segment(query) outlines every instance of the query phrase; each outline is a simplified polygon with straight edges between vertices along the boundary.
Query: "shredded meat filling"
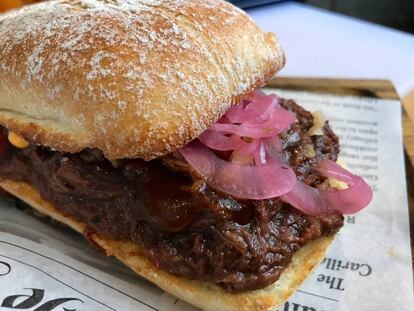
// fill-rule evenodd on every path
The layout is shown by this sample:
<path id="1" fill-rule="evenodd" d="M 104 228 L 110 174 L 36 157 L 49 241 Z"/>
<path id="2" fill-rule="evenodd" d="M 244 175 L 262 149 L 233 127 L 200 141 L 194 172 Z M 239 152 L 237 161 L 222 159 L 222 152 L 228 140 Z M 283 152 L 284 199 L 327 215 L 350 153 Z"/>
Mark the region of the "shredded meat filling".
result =
<path id="1" fill-rule="evenodd" d="M 199 179 L 188 174 L 189 168 L 177 152 L 163 159 L 147 162 L 140 160 L 125 160 L 112 163 L 104 158 L 98 150 L 86 150 L 77 154 L 67 154 L 32 145 L 24 149 L 18 149 L 7 143 L 7 131 L 3 128 L 0 137 L 3 142 L 0 152 L 0 177 L 19 181 L 25 181 L 37 188 L 44 199 L 50 202 L 63 213 L 87 224 L 89 231 L 113 238 L 130 241 L 141 246 L 142 252 L 157 266 L 173 274 L 204 281 L 214 282 L 228 291 L 240 291 L 262 288 L 276 281 L 296 251 L 309 242 L 322 236 L 334 234 L 343 225 L 343 216 L 337 213 L 316 217 L 307 216 L 277 199 L 259 200 L 238 200 L 217 192 Z M 300 180 L 312 186 L 319 187 L 324 180 L 310 169 L 322 158 L 336 160 L 339 149 L 338 140 L 327 122 L 323 128 L 324 136 L 310 136 L 306 133 L 313 124 L 312 115 L 291 101 L 283 100 L 282 105 L 296 114 L 298 122 L 282 135 L 284 154 Z"/>

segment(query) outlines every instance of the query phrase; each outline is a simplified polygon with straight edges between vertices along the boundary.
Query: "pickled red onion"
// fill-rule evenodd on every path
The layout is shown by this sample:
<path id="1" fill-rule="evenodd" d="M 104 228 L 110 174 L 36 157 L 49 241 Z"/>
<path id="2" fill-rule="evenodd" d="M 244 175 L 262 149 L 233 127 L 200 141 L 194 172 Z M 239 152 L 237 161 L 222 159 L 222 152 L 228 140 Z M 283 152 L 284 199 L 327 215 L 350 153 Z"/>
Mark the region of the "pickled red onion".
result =
<path id="1" fill-rule="evenodd" d="M 325 159 L 326 160 L 321 160 L 318 164 L 318 166 L 314 168 L 314 170 L 323 176 L 333 178 L 346 183 L 349 185 L 349 184 L 353 184 L 355 180 L 354 178 L 355 176 L 341 166 L 339 165 L 335 162 Z"/>
<path id="2" fill-rule="evenodd" d="M 373 193 L 369 185 L 360 177 L 352 174 L 333 161 L 327 160 L 321 160 L 316 169 L 322 176 L 334 178 L 348 184 L 348 188 L 341 190 L 331 189 L 322 191 L 323 197 L 330 207 L 344 214 L 350 214 L 355 213 L 367 206 L 372 199 Z"/>
<path id="3" fill-rule="evenodd" d="M 265 144 L 267 151 L 273 156 L 282 152 L 283 150 L 282 142 L 280 138 L 278 136 L 274 136 L 276 137 L 267 138 L 263 140 Z"/>
<path id="4" fill-rule="evenodd" d="M 228 136 L 208 129 L 199 136 L 199 139 L 203 144 L 212 149 L 222 151 L 226 151 L 238 149 L 247 145 L 240 137 L 234 135 Z"/>
<path id="5" fill-rule="evenodd" d="M 255 161 L 256 165 L 265 164 L 267 163 L 266 155 L 266 151 L 263 142 L 261 142 L 259 146 L 256 150 L 254 154 Z"/>
<path id="6" fill-rule="evenodd" d="M 246 143 L 245 146 L 242 147 L 233 151 L 236 153 L 243 156 L 252 155 L 255 153 L 260 146 L 260 141 L 258 140 L 254 140 L 250 143 Z"/>
<path id="7" fill-rule="evenodd" d="M 275 108 L 278 104 L 279 98 L 275 95 L 271 95 L 267 96 L 261 94 L 256 91 L 253 94 L 250 99 L 244 100 L 241 104 L 237 105 L 229 110 L 225 115 L 228 120 L 232 123 L 239 123 L 254 122 L 259 123 L 264 121 L 271 117 Z"/>
<path id="8" fill-rule="evenodd" d="M 292 190 L 296 182 L 296 177 L 293 171 L 286 165 L 275 159 L 269 159 L 266 164 L 256 165 L 243 165 L 223 160 L 197 140 L 194 140 L 181 149 L 180 152 L 186 160 L 210 185 L 216 189 L 240 199 L 255 199 L 257 200 L 277 197 Z"/>
<path id="9" fill-rule="evenodd" d="M 326 200 L 324 201 L 320 191 L 316 188 L 307 185 L 301 181 L 297 181 L 293 189 L 288 193 L 281 196 L 280 199 L 285 202 L 290 204 L 290 205 L 306 214 L 315 216 L 328 213 L 333 210 L 328 207 Z"/>
<path id="10" fill-rule="evenodd" d="M 255 139 L 275 136 L 281 132 L 278 128 L 270 128 L 254 127 L 250 127 L 243 125 L 229 124 L 217 123 L 210 126 L 210 130 L 216 131 L 220 133 L 231 134 L 236 135 L 242 137 L 246 137 Z"/>
<path id="11" fill-rule="evenodd" d="M 281 196 L 281 199 L 286 202 L 305 213 L 311 215 L 320 215 L 335 210 L 343 214 L 351 214 L 359 211 L 368 205 L 372 198 L 372 191 L 368 184 L 360 177 L 352 174 L 333 161 L 324 159 L 320 161 L 315 171 L 324 176 L 334 178 L 340 181 L 347 183 L 348 189 L 339 190 L 335 189 L 321 190 L 308 186 L 302 182 L 298 181 L 292 191 Z"/>
<path id="12" fill-rule="evenodd" d="M 218 190 L 242 199 L 266 199 L 279 196 L 290 191 L 296 183 L 296 177 L 293 171 L 277 157 L 273 157 L 268 151 L 267 139 L 274 145 L 279 145 L 277 135 L 286 130 L 295 119 L 294 115 L 280 106 L 278 97 L 274 95 L 266 95 L 260 91 L 256 91 L 248 96 L 242 103 L 229 110 L 218 122 L 214 124 L 197 139 L 181 149 L 181 153 L 190 165 L 212 186 Z M 233 151 L 231 158 L 233 162 L 222 159 L 209 149 L 221 151 Z"/>
<path id="13" fill-rule="evenodd" d="M 314 170 L 322 176 L 334 178 L 347 184 L 349 188 L 342 190 L 331 189 L 327 190 L 320 190 L 297 180 L 295 174 L 285 161 L 283 154 L 282 143 L 278 135 L 289 128 L 290 124 L 295 121 L 295 116 L 280 106 L 278 97 L 274 95 L 267 96 L 262 92 L 257 90 L 245 97 L 242 103 L 230 109 L 223 117 L 200 136 L 199 140 L 195 140 L 180 150 L 187 162 L 215 189 L 241 199 L 266 199 L 278 197 L 305 213 L 311 215 L 321 215 L 335 210 L 345 214 L 354 213 L 365 207 L 372 198 L 372 191 L 362 178 L 355 176 L 332 161 L 323 159 Z M 231 161 L 226 161 L 215 154 L 212 150 L 225 151 L 232 151 Z"/>

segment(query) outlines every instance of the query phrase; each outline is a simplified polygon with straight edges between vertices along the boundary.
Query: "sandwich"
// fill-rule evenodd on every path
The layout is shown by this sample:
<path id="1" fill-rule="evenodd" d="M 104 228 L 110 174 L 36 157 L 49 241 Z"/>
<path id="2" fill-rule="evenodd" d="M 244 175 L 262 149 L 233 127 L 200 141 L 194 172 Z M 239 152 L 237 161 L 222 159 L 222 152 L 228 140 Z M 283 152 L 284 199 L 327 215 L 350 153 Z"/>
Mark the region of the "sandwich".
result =
<path id="1" fill-rule="evenodd" d="M 343 215 L 356 212 L 368 205 L 373 192 L 365 182 L 336 163 L 339 151 L 339 139 L 320 113 L 310 113 L 291 100 L 265 93 L 259 89 L 283 67 L 286 58 L 274 34 L 264 32 L 243 12 L 223 0 L 53 0 L 0 14 L 0 186 L 38 211 L 74 229 L 109 256 L 115 256 L 137 273 L 171 294 L 204 310 L 273 310 L 288 298 L 323 257 L 330 243 L 343 224 Z"/>

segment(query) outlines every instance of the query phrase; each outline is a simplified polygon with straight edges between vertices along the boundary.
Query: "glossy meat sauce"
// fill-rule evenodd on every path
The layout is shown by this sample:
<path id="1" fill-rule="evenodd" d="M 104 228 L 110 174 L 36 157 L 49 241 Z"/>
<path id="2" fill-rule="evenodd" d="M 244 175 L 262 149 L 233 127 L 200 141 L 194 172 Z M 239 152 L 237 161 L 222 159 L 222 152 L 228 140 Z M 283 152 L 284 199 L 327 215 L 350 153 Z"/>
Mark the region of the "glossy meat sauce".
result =
<path id="1" fill-rule="evenodd" d="M 240 291 L 261 288 L 277 280 L 295 252 L 308 242 L 321 236 L 333 234 L 342 226 L 343 218 L 339 213 L 317 217 L 306 216 L 276 199 L 255 201 L 249 200 L 240 201 L 216 192 L 202 181 L 192 177 L 186 164 L 176 153 L 164 159 L 147 162 L 140 160 L 126 160 L 112 163 L 105 159 L 99 151 L 89 150 L 76 154 L 67 154 L 33 146 L 19 150 L 7 142 L 7 131 L 3 128 L 0 137 L 0 177 L 27 182 L 38 189 L 42 197 L 64 213 L 88 225 L 88 231 L 97 232 L 115 239 L 127 240 L 142 246 L 143 254 L 161 269 L 193 279 L 214 282 L 229 291 Z M 318 186 L 324 179 L 311 173 L 311 167 L 322 158 L 336 159 L 339 149 L 338 139 L 326 123 L 323 136 L 308 136 L 307 132 L 313 123 L 312 115 L 298 106 L 292 101 L 283 101 L 282 105 L 296 114 L 298 121 L 282 138 L 286 158 L 300 179 L 313 186 Z M 305 145 L 312 145 L 315 152 L 311 158 L 305 151 Z"/>

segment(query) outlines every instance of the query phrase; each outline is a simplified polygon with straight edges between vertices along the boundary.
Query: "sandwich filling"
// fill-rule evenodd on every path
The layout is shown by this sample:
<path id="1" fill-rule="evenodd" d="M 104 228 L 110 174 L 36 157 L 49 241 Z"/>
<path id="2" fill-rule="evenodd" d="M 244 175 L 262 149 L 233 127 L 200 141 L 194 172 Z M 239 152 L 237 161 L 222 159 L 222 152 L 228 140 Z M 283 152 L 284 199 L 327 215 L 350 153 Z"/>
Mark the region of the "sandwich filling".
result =
<path id="1" fill-rule="evenodd" d="M 307 215 L 278 198 L 254 200 L 248 199 L 237 199 L 212 187 L 191 168 L 179 152 L 148 162 L 139 159 L 108 161 L 99 150 L 86 150 L 77 154 L 68 154 L 33 145 L 19 149 L 9 142 L 7 129 L 2 128 L 0 138 L 0 178 L 26 182 L 39 191 L 43 199 L 51 203 L 65 215 L 87 224 L 88 230 L 113 239 L 129 241 L 139 245 L 143 255 L 150 259 L 156 266 L 173 274 L 197 280 L 212 282 L 231 292 L 259 289 L 275 282 L 298 250 L 312 240 L 336 233 L 343 224 L 343 215 L 333 210 L 318 216 Z M 336 161 L 339 151 L 338 139 L 326 121 L 323 125 L 321 135 L 312 135 L 308 133 L 314 124 L 313 115 L 299 106 L 293 100 L 280 100 L 280 105 L 295 115 L 297 122 L 290 125 L 289 129 L 280 134 L 284 159 L 294 171 L 297 179 L 305 184 L 319 189 L 326 188 L 326 179 L 313 169 L 322 159 Z"/>

